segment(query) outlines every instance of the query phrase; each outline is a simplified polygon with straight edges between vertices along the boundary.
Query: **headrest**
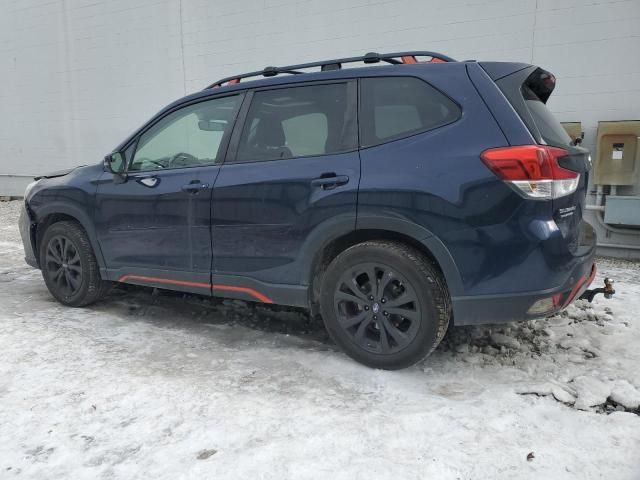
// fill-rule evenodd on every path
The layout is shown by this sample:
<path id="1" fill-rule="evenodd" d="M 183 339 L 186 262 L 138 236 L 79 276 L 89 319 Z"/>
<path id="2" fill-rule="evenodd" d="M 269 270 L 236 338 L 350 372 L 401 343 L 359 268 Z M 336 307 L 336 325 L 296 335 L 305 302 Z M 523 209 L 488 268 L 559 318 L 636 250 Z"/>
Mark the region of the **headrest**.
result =
<path id="1" fill-rule="evenodd" d="M 281 121 L 270 118 L 261 119 L 256 128 L 256 133 L 254 139 L 254 143 L 259 146 L 280 147 L 285 145 L 285 136 Z"/>

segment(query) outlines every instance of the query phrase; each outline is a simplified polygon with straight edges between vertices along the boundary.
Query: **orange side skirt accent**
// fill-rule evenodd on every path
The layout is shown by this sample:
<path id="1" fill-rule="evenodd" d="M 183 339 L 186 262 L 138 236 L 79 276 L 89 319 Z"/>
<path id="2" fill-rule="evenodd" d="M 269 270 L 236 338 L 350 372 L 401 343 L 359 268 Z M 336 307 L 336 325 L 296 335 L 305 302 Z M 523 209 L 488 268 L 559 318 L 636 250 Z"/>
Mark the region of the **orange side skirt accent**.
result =
<path id="1" fill-rule="evenodd" d="M 270 298 L 257 291 L 247 287 L 241 287 L 217 284 L 213 284 L 178 280 L 136 275 L 131 275 L 127 274 L 119 278 L 118 282 L 138 281 L 171 285 L 176 285 L 217 290 L 240 292 L 245 293 L 264 303 L 272 304 L 273 302 Z"/>
<path id="2" fill-rule="evenodd" d="M 212 287 L 215 290 L 229 291 L 242 292 L 246 293 L 254 297 L 264 303 L 270 304 L 274 302 L 271 299 L 260 293 L 250 288 L 244 287 L 229 286 L 227 285 L 213 284 Z"/>

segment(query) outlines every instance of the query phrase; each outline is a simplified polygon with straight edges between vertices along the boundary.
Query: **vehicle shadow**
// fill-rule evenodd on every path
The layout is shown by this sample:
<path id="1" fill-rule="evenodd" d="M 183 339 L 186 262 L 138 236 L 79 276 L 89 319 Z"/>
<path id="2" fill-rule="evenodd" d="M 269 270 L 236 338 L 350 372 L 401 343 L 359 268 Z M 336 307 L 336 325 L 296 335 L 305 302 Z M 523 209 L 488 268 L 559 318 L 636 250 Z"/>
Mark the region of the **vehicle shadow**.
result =
<path id="1" fill-rule="evenodd" d="M 288 335 L 330 346 L 332 343 L 320 319 L 311 317 L 305 309 L 247 302 L 240 300 L 222 299 L 168 290 L 124 284 L 120 284 L 101 302 L 101 306 L 107 306 L 111 309 L 115 308 L 121 313 L 150 321 L 159 326 L 171 326 L 192 327 L 218 325 L 239 326 L 260 332 Z"/>
<path id="2" fill-rule="evenodd" d="M 237 300 L 214 298 L 193 294 L 127 284 L 118 284 L 101 303 L 98 309 L 106 307 L 110 310 L 116 310 L 119 315 L 134 317 L 162 327 L 195 329 L 209 327 L 213 325 L 230 327 L 239 326 L 258 332 L 285 335 L 296 337 L 306 342 L 313 342 L 317 348 L 339 351 L 330 338 L 320 317 L 312 317 L 307 310 L 301 308 L 262 304 Z M 460 346 L 469 342 L 469 338 L 477 338 L 487 327 L 455 327 L 451 325 L 436 352 L 456 351 Z"/>

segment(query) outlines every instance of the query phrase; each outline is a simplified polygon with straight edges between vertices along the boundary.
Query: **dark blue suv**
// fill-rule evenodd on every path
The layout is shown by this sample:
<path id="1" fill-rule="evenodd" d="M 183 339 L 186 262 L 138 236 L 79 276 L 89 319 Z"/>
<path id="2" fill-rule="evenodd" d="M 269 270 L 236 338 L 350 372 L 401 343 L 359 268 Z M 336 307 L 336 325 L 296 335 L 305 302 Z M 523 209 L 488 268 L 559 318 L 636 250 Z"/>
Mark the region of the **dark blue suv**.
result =
<path id="1" fill-rule="evenodd" d="M 27 189 L 21 227 L 27 263 L 41 269 L 48 289 L 63 305 L 84 306 L 99 299 L 115 281 L 253 301 L 303 307 L 321 316 L 331 337 L 351 357 L 373 367 L 392 369 L 409 366 L 431 352 L 442 338 L 450 321 L 458 325 L 501 322 L 547 316 L 564 308 L 587 288 L 594 274 L 594 231 L 582 218 L 590 165 L 588 151 L 573 143 L 545 105 L 556 84 L 554 76 L 539 67 L 521 63 L 459 62 L 435 52 L 376 54 L 261 70 L 225 79 L 169 105 L 118 146 L 103 162 L 37 178 Z M 341 68 L 355 62 L 365 63 L 359 68 Z"/>

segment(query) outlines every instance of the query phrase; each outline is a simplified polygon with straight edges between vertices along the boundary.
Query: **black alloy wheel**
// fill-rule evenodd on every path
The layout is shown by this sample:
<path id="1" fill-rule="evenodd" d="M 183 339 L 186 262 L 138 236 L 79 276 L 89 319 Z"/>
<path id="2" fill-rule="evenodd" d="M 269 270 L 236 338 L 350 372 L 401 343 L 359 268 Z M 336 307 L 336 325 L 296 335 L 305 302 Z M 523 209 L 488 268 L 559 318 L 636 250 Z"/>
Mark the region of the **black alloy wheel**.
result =
<path id="1" fill-rule="evenodd" d="M 102 298 L 109 290 L 113 283 L 102 280 L 100 269 L 87 233 L 79 223 L 69 220 L 65 220 L 51 224 L 45 229 L 39 241 L 39 263 L 46 286 L 52 295 L 63 304 L 75 307 L 86 306 Z"/>
<path id="2" fill-rule="evenodd" d="M 56 235 L 49 240 L 46 249 L 46 269 L 49 277 L 53 283 L 57 286 L 58 290 L 66 296 L 71 297 L 79 291 L 82 285 L 82 270 L 81 259 L 77 248 L 70 239 L 63 235 Z"/>
<path id="3" fill-rule="evenodd" d="M 330 263 L 320 278 L 321 284 L 318 301 L 322 318 L 329 334 L 336 344 L 349 356 L 370 367 L 386 369 L 398 369 L 413 365 L 433 351 L 445 334 L 451 315 L 450 299 L 442 273 L 434 262 L 424 254 L 409 246 L 399 242 L 383 240 L 370 240 L 351 246 L 336 256 Z"/>
<path id="4" fill-rule="evenodd" d="M 356 344 L 365 350 L 373 353 L 390 354 L 403 349 L 415 339 L 422 313 L 415 289 L 397 270 L 381 263 L 363 263 L 354 266 L 342 275 L 334 294 L 335 310 L 339 324 Z"/>

